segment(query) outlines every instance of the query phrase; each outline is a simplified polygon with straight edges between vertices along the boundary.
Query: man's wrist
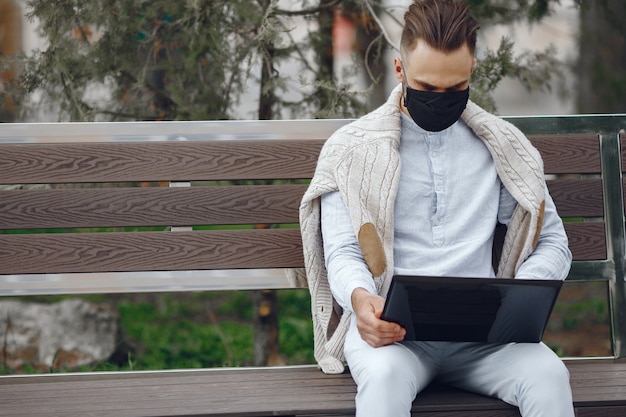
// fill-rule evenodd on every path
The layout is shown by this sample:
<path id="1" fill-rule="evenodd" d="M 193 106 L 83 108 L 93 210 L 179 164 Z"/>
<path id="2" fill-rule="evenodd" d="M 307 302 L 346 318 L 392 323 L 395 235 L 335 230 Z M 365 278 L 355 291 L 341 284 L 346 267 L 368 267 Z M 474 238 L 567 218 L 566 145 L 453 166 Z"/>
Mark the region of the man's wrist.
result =
<path id="1" fill-rule="evenodd" d="M 352 291 L 351 300 L 353 311 L 356 311 L 356 306 L 358 305 L 359 299 L 360 299 L 364 296 L 370 295 L 369 291 L 366 289 L 362 287 L 357 287 Z"/>

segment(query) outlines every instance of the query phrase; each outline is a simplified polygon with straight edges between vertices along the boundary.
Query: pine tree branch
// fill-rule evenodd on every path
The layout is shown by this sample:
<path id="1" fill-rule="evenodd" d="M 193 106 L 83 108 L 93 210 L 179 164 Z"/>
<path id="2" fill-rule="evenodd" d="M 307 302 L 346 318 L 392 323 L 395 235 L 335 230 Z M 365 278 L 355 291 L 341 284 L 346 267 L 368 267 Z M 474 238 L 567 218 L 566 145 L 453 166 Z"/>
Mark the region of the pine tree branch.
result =
<path id="1" fill-rule="evenodd" d="M 69 101 L 78 112 L 81 120 L 85 120 L 86 117 L 84 112 L 85 108 L 89 109 L 89 106 L 88 106 L 80 100 L 77 99 L 73 94 L 69 86 L 66 81 L 65 76 L 61 71 L 60 76 L 63 92 Z"/>
<path id="2" fill-rule="evenodd" d="M 369 78 L 375 84 L 378 80 L 374 76 L 372 72 L 369 64 L 369 60 L 368 58 L 372 49 L 373 46 L 383 37 L 383 33 L 381 32 L 378 36 L 371 41 L 367 47 L 364 58 L 364 65 Z"/>
<path id="3" fill-rule="evenodd" d="M 278 15 L 289 16 L 304 16 L 313 15 L 330 8 L 334 7 L 339 4 L 342 0 L 335 0 L 328 3 L 315 7 L 311 7 L 311 8 L 294 11 L 276 8 L 274 9 L 274 13 Z"/>
<path id="4" fill-rule="evenodd" d="M 362 0 L 369 12 L 372 18 L 375 22 L 378 28 L 383 35 L 390 47 L 399 52 L 399 48 L 392 40 L 389 34 L 385 28 L 381 21 L 375 12 L 370 0 Z"/>

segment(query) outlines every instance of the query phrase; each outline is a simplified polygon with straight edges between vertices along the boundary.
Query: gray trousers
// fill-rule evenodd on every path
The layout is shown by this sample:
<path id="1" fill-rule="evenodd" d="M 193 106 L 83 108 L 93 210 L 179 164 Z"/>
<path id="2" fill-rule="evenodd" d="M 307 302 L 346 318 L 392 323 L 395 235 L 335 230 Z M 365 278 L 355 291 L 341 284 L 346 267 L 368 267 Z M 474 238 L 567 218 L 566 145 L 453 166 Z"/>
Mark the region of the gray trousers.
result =
<path id="1" fill-rule="evenodd" d="M 358 387 L 356 398 L 357 417 L 409 417 L 412 402 L 418 393 L 434 380 L 469 391 L 500 399 L 519 408 L 522 417 L 574 417 L 572 398 L 568 371 L 559 357 L 543 343 L 514 343 L 501 345 L 491 344 L 447 342 L 404 342 L 374 349 L 362 340 L 356 328 L 356 320 L 354 316 L 346 339 L 344 352 L 352 375 Z"/>

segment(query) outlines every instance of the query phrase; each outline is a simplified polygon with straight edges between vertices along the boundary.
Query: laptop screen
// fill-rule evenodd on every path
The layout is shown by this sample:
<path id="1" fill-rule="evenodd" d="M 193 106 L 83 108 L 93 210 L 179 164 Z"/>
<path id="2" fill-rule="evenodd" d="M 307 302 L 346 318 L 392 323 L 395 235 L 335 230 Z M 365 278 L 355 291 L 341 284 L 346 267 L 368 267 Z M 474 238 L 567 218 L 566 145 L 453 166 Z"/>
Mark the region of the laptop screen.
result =
<path id="1" fill-rule="evenodd" d="M 501 343 L 518 342 L 531 342 L 535 343 L 540 341 L 562 284 L 560 280 L 537 280 L 482 278 L 434 277 L 396 275 L 393 279 L 382 316 L 384 320 L 396 322 L 403 326 L 407 332 L 405 340 Z"/>

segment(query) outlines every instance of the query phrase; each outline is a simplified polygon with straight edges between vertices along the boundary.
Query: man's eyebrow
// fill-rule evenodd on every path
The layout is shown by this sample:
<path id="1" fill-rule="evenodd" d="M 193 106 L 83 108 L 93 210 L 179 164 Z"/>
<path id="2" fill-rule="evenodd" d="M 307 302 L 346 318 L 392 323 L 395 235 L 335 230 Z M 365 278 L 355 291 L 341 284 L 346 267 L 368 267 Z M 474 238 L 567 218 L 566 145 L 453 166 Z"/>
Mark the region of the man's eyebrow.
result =
<path id="1" fill-rule="evenodd" d="M 444 88 L 444 90 L 449 91 L 456 91 L 467 83 L 469 82 L 469 78 L 468 80 L 464 80 L 454 85 L 447 87 Z M 423 81 L 416 79 L 415 81 L 425 89 L 428 90 L 435 90 L 441 88 L 436 86 L 435 86 Z"/>

